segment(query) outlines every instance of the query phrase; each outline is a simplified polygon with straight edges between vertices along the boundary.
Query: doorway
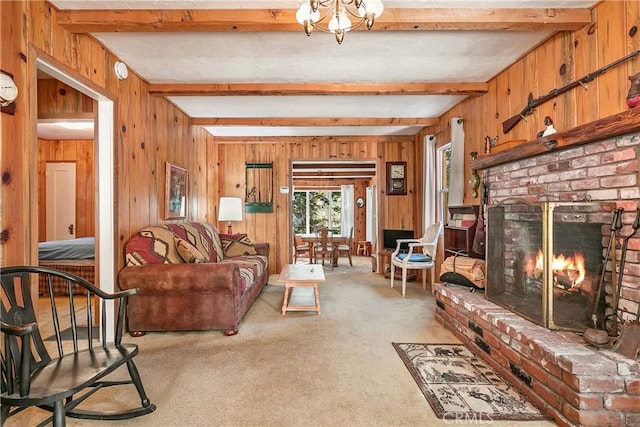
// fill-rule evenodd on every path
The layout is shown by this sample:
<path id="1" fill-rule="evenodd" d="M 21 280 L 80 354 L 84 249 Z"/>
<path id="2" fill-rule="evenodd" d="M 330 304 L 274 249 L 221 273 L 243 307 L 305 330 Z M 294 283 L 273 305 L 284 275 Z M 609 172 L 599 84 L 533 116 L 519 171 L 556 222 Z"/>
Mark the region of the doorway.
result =
<path id="1" fill-rule="evenodd" d="M 115 256 L 116 239 L 115 234 L 114 189 L 115 177 L 114 141 L 114 101 L 105 94 L 102 88 L 93 85 L 85 79 L 79 77 L 72 71 L 61 66 L 53 59 L 49 59 L 46 55 L 32 50 L 31 55 L 35 62 L 32 68 L 34 72 L 31 80 L 33 89 L 37 91 L 37 73 L 42 72 L 64 83 L 94 100 L 97 107 L 95 112 L 96 116 L 94 136 L 95 191 L 96 195 L 95 220 L 96 255 L 95 260 L 96 281 L 102 290 L 110 293 L 114 292 L 116 275 Z M 106 331 L 107 339 L 111 341 L 114 337 L 115 306 L 111 300 L 106 307 L 107 314 Z M 33 104 L 31 108 L 31 117 L 38 118 L 37 105 Z M 32 179 L 36 179 L 37 171 L 32 170 Z M 34 138 L 34 144 L 37 152 L 37 138 Z M 37 202 L 39 196 L 35 194 L 33 199 Z M 37 94 L 33 94 L 33 99 L 37 99 Z"/>
<path id="2" fill-rule="evenodd" d="M 295 234 L 314 234 L 318 226 L 328 226 L 334 235 L 348 236 L 353 228 L 353 243 L 352 254 L 355 254 L 355 242 L 362 241 L 376 242 L 370 235 L 376 231 L 377 211 L 377 198 L 372 194 L 377 186 L 377 160 L 332 159 L 330 160 L 292 160 L 290 164 L 291 190 L 289 196 L 290 213 L 288 223 L 291 234 L 291 241 L 289 247 L 289 261 L 293 260 L 293 251 Z M 345 217 L 347 210 L 349 214 Z"/>

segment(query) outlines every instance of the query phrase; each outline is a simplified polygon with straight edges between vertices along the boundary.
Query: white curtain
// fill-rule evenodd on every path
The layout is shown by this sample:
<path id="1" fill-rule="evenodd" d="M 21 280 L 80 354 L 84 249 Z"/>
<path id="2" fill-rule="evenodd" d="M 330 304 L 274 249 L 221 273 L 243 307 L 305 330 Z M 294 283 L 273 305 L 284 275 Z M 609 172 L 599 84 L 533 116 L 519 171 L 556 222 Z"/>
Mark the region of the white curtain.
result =
<path id="1" fill-rule="evenodd" d="M 464 183 L 464 141 L 465 135 L 463 127 L 463 119 L 455 117 L 451 119 L 451 152 L 450 175 L 448 201 L 449 206 L 458 206 L 463 205 Z"/>
<path id="2" fill-rule="evenodd" d="M 342 185 L 341 188 L 342 197 L 341 216 L 341 236 L 349 236 L 351 229 L 354 225 L 354 185 Z"/>
<path id="3" fill-rule="evenodd" d="M 376 187 L 366 187 L 366 241 L 371 242 L 373 247 L 377 241 L 377 211 L 376 190 Z"/>
<path id="4" fill-rule="evenodd" d="M 436 222 L 437 214 L 437 202 L 436 159 L 436 139 L 435 135 L 426 135 L 423 140 L 424 162 L 424 173 L 423 182 L 424 192 L 423 197 L 424 201 L 423 212 L 423 231 L 428 226 Z"/>

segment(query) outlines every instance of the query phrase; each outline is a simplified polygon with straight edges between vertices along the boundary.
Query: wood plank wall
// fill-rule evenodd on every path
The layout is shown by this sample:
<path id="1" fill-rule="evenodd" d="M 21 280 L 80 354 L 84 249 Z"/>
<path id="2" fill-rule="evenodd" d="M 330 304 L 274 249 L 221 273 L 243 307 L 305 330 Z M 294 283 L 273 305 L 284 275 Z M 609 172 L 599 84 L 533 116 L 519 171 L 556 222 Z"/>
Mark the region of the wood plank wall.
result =
<path id="1" fill-rule="evenodd" d="M 23 13 L 27 8 L 26 2 L 0 2 L 2 20 L 3 24 L 0 28 L 0 68 L 13 75 L 13 79 L 19 89 L 15 115 L 0 113 L 0 127 L 2 134 L 2 144 L 0 144 L 0 154 L 2 162 L 0 205 L 0 265 L 9 265 L 22 264 L 35 256 L 37 248 L 29 243 L 37 238 L 37 233 L 32 237 L 29 223 L 33 218 L 37 219 L 37 210 L 29 211 L 29 176 L 25 172 L 29 167 L 29 150 L 26 141 L 30 134 L 25 107 L 29 98 L 23 89 L 27 78 L 27 67 L 19 53 L 26 51 L 26 39 L 22 37 L 22 28 L 13 29 L 5 23 L 19 22 Z"/>
<path id="2" fill-rule="evenodd" d="M 408 137 L 402 141 L 386 142 L 343 142 L 331 141 L 295 142 L 285 141 L 273 143 L 228 143 L 218 144 L 218 158 L 219 172 L 218 193 L 222 196 L 244 197 L 245 162 L 274 162 L 274 186 L 276 190 L 285 185 L 291 187 L 290 169 L 292 160 L 333 160 L 337 159 L 376 160 L 378 173 L 376 179 L 380 204 L 380 228 L 422 228 L 416 222 L 414 208 L 414 195 L 416 191 L 415 177 L 416 164 L 413 155 L 413 137 Z M 270 271 L 279 271 L 284 264 L 288 263 L 291 255 L 290 204 L 291 193 L 284 194 L 274 191 L 274 213 L 253 213 L 245 214 L 244 222 L 234 224 L 234 232 L 246 232 L 253 241 L 264 241 L 271 243 Z M 385 161 L 407 161 L 408 194 L 404 196 L 385 196 Z M 358 227 L 355 235 L 364 238 L 364 227 Z M 366 187 L 357 186 L 359 192 L 364 192 Z M 218 224 L 220 229 L 225 224 Z"/>
<path id="3" fill-rule="evenodd" d="M 489 92 L 483 96 L 467 100 L 453 108 L 441 117 L 439 126 L 424 130 L 420 136 L 444 130 L 437 138 L 438 147 L 449 141 L 448 123 L 453 116 L 464 118 L 465 142 L 465 184 L 471 175 L 469 164 L 471 151 L 484 152 L 484 136 L 497 137 L 499 143 L 515 140 L 534 140 L 538 131 L 544 129 L 544 117 L 550 115 L 557 130 L 569 129 L 628 109 L 625 101 L 629 86 L 627 76 L 640 72 L 640 56 L 609 70 L 588 84 L 588 88 L 578 87 L 540 106 L 526 120 L 519 123 L 507 134 L 502 133 L 502 122 L 522 111 L 530 93 L 537 98 L 576 79 L 580 78 L 640 48 L 640 32 L 636 33 L 633 29 L 640 27 L 640 3 L 636 1 L 620 1 L 606 0 L 593 9 L 593 23 L 576 32 L 560 32 L 528 53 L 502 73 L 489 81 Z M 478 204 L 480 199 L 472 197 L 469 186 L 465 185 L 464 204 Z"/>
<path id="4" fill-rule="evenodd" d="M 60 81 L 50 78 L 42 78 L 38 80 L 37 95 L 37 106 L 38 118 L 59 118 L 63 119 L 80 118 L 84 118 L 93 114 L 93 100 L 89 97 Z"/>

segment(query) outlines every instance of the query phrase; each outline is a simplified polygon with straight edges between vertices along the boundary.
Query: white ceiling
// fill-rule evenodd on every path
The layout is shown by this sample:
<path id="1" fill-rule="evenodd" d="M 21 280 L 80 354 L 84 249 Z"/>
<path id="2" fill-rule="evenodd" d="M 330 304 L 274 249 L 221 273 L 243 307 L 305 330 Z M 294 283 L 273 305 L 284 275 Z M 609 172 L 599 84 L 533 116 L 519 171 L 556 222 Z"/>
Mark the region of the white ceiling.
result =
<path id="1" fill-rule="evenodd" d="M 101 32 L 91 34 L 125 63 L 135 73 L 151 84 L 330 83 L 349 85 L 365 83 L 485 83 L 553 34 L 553 30 L 527 31 L 356 31 L 347 33 L 342 45 L 337 44 L 333 35 L 317 32 L 308 37 L 301 31 L 277 32 Z M 459 94 L 371 95 L 231 95 L 217 96 L 213 93 L 194 96 L 168 96 L 170 101 L 192 118 L 211 119 L 237 118 L 256 119 L 255 123 L 236 125 L 207 125 L 206 129 L 214 135 L 227 137 L 246 136 L 415 135 L 424 125 L 419 124 L 348 126 L 304 126 L 304 120 L 295 121 L 296 126 L 279 125 L 263 126 L 264 118 L 437 118 L 468 96 Z M 91 9 L 296 9 L 299 1 L 226 1 L 220 0 L 198 1 L 119 1 L 49 0 L 60 10 Z M 414 0 L 410 1 L 384 0 L 385 10 L 404 8 L 587 8 L 596 4 L 597 0 L 465 0 Z"/>

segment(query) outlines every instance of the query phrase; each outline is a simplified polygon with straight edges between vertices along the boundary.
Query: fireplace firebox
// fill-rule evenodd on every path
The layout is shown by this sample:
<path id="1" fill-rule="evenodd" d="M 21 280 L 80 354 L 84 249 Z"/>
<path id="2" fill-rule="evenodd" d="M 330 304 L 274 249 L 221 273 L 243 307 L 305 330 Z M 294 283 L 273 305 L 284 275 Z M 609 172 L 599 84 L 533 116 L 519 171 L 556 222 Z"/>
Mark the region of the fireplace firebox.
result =
<path id="1" fill-rule="evenodd" d="M 602 296 L 605 292 L 603 255 L 609 238 L 612 210 L 616 208 L 614 203 L 568 202 L 547 202 L 533 204 L 521 199 L 508 199 L 497 205 L 489 207 L 487 213 L 487 277 L 486 294 L 488 299 L 544 327 L 582 332 L 593 325 L 594 320 L 600 321 L 604 318 L 605 306 Z"/>

